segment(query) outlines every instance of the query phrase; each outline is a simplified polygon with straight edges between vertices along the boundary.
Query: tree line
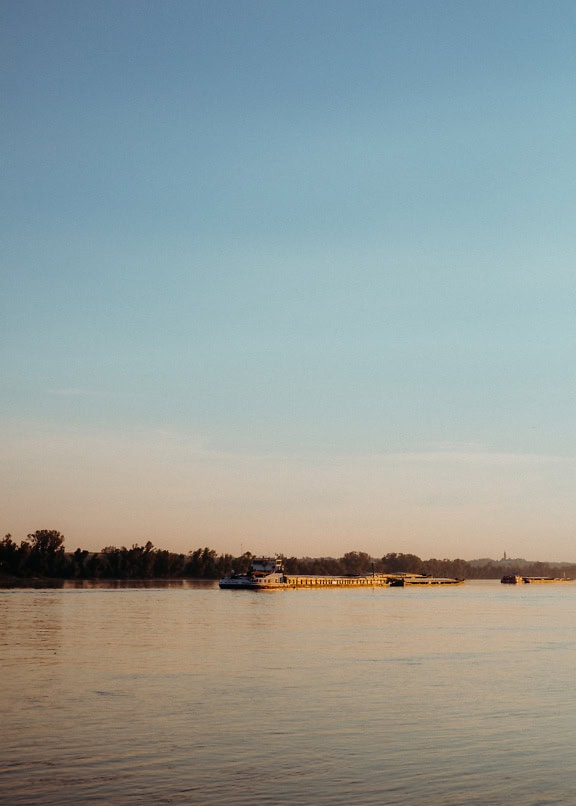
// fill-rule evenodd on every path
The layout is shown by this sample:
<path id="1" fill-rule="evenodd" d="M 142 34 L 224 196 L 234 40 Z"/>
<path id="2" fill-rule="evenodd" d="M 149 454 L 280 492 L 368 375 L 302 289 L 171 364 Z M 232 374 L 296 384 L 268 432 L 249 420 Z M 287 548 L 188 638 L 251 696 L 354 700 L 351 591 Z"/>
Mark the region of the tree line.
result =
<path id="1" fill-rule="evenodd" d="M 245 573 L 255 555 L 248 551 L 239 556 L 220 554 L 208 547 L 198 548 L 187 553 L 176 553 L 157 548 L 149 541 L 144 545 L 134 544 L 130 547 L 105 546 L 100 552 L 90 552 L 79 548 L 72 553 L 64 549 L 65 536 L 55 530 L 37 530 L 18 544 L 9 533 L 0 542 L 0 576 L 7 578 L 90 579 L 176 579 L 180 578 L 217 579 L 232 572 Z M 432 576 L 480 579 L 500 578 L 503 574 L 516 573 L 533 576 L 576 576 L 576 565 L 522 562 L 521 571 L 508 562 L 505 568 L 499 563 L 488 561 L 484 564 L 470 563 L 461 559 L 422 559 L 415 554 L 390 552 L 377 559 L 364 552 L 350 551 L 339 558 L 283 557 L 286 571 L 293 574 L 338 575 L 409 572 L 427 574 Z"/>

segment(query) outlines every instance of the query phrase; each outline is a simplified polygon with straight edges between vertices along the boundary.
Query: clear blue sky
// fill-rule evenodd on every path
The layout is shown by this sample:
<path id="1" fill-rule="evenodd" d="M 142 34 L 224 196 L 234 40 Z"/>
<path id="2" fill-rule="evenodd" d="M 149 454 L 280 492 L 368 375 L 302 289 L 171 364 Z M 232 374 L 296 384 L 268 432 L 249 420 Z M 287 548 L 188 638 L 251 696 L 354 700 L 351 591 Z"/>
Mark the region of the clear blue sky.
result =
<path id="1" fill-rule="evenodd" d="M 576 47 L 576 5 L 570 0 L 515 1 L 169 0 L 165 1 L 3 0 L 1 15 L 2 240 L 1 245 L 0 529 L 20 539 L 39 528 L 59 528 L 69 549 L 144 543 L 185 551 L 207 544 L 217 550 L 339 556 L 346 551 L 408 551 L 427 557 L 515 556 L 576 561 L 576 368 Z"/>

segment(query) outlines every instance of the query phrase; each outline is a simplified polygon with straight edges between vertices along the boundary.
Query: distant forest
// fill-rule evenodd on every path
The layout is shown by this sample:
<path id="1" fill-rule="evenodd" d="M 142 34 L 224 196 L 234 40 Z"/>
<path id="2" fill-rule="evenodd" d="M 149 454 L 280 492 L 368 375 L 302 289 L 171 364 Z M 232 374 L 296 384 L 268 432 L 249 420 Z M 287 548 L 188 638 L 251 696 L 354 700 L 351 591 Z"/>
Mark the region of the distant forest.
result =
<path id="1" fill-rule="evenodd" d="M 240 573 L 246 571 L 254 555 L 248 551 L 237 557 L 230 554 L 219 554 L 209 547 L 199 548 L 184 554 L 157 548 L 149 541 L 143 546 L 133 544 L 130 548 L 109 546 L 96 553 L 80 549 L 68 553 L 64 547 L 65 536 L 54 530 L 38 530 L 17 544 L 8 533 L 0 543 L 0 582 L 9 583 L 10 579 L 119 579 L 123 580 L 164 579 L 217 579 L 228 574 L 233 570 Z M 391 552 L 377 559 L 362 551 L 351 551 L 338 558 L 283 557 L 287 573 L 323 575 L 350 575 L 354 574 L 408 572 L 471 579 L 496 579 L 505 574 L 518 573 L 534 576 L 576 576 L 576 564 L 553 564 L 520 560 L 477 560 L 470 562 L 460 559 L 422 559 L 415 554 Z"/>

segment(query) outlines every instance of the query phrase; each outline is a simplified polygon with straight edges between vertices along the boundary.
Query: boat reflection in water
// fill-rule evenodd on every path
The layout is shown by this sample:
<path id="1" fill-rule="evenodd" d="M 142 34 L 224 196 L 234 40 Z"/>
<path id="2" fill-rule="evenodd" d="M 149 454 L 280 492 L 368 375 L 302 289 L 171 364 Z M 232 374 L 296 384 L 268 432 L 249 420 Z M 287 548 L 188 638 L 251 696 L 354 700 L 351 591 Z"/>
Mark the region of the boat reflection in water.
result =
<path id="1" fill-rule="evenodd" d="M 293 574 L 286 573 L 281 558 L 257 558 L 253 559 L 248 572 L 240 574 L 234 572 L 218 581 L 221 589 L 242 590 L 271 590 L 295 588 L 362 587 L 402 587 L 412 585 L 426 586 L 437 585 L 458 585 L 463 583 L 464 579 L 438 578 L 419 574 L 403 573 L 387 574 L 374 572 L 362 575 L 332 575 L 326 576 Z"/>

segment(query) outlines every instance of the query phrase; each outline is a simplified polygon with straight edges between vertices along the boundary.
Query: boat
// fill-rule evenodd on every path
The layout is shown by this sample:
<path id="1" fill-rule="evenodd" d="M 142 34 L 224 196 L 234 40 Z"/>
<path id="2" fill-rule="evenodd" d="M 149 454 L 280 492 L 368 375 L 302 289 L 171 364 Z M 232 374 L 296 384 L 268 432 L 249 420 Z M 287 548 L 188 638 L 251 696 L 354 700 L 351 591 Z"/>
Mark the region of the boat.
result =
<path id="1" fill-rule="evenodd" d="M 574 581 L 570 578 L 566 577 L 545 577 L 531 576 L 527 576 L 523 578 L 524 583 L 534 584 L 537 583 L 556 583 L 569 582 Z"/>
<path id="2" fill-rule="evenodd" d="M 220 589 L 239 589 L 260 590 L 275 589 L 289 587 L 284 572 L 283 564 L 281 558 L 256 558 L 252 560 L 248 573 L 242 574 L 236 574 L 233 570 L 230 576 L 222 578 L 219 582 Z"/>
<path id="3" fill-rule="evenodd" d="M 433 586 L 450 585 L 452 586 L 464 584 L 465 580 L 460 578 L 453 578 L 435 577 L 423 575 L 409 575 L 392 579 L 390 583 L 391 587 L 424 586 Z"/>
<path id="4" fill-rule="evenodd" d="M 253 559 L 247 573 L 236 573 L 232 571 L 230 575 L 219 580 L 220 589 L 237 590 L 274 590 L 300 588 L 344 588 L 401 586 L 411 584 L 441 585 L 462 584 L 463 580 L 428 577 L 419 574 L 403 573 L 378 573 L 343 575 L 307 575 L 286 573 L 281 557 L 272 558 L 262 557 Z"/>
<path id="5" fill-rule="evenodd" d="M 501 578 L 501 583 L 506 584 L 528 584 L 551 583 L 573 582 L 573 579 L 568 577 L 552 577 L 530 576 L 510 575 L 506 575 Z"/>

